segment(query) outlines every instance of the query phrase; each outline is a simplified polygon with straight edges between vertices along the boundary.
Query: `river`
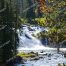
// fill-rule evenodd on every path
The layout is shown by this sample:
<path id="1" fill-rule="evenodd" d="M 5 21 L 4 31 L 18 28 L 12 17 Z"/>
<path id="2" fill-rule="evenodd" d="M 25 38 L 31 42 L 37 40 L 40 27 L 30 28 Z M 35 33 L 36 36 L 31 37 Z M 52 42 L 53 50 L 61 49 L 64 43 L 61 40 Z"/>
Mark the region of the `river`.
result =
<path id="1" fill-rule="evenodd" d="M 66 58 L 63 57 L 65 56 L 61 53 L 57 54 L 56 48 L 52 48 L 44 46 L 47 44 L 43 45 L 41 41 L 41 40 L 35 37 L 37 34 L 38 33 L 42 32 L 43 31 L 48 31 L 48 28 L 46 28 L 39 26 L 32 26 L 26 25 L 22 25 L 20 29 L 17 30 L 18 35 L 19 39 L 19 46 L 17 50 L 19 51 L 17 52 L 31 52 L 32 51 L 40 53 L 38 54 L 42 56 L 43 57 L 38 59 L 40 60 L 28 60 L 24 63 L 26 64 L 19 64 L 16 66 L 57 66 L 60 62 L 60 64 L 65 63 L 66 65 Z M 44 51 L 42 54 L 41 51 Z M 48 54 L 46 55 L 43 54 Z M 33 37 L 33 35 L 34 35 L 34 36 Z M 49 55 L 50 55 L 50 56 L 49 57 Z"/>

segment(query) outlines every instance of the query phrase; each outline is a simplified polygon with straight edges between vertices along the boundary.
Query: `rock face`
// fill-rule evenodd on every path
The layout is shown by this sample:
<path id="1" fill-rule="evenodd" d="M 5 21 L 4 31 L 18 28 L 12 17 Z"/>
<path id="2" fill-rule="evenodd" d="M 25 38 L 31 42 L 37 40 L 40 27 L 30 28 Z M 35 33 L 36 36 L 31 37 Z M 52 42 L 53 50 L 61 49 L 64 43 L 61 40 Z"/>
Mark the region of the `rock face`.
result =
<path id="1" fill-rule="evenodd" d="M 64 53 L 64 57 L 66 58 L 66 53 Z"/>

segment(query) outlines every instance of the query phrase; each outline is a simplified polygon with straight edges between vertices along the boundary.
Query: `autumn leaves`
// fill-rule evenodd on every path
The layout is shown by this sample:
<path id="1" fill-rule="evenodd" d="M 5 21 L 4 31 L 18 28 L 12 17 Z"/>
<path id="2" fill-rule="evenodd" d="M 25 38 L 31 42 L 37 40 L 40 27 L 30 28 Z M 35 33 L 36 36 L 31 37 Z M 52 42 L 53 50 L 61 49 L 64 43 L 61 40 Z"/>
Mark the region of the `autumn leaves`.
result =
<path id="1" fill-rule="evenodd" d="M 43 13 L 47 13 L 51 12 L 50 8 L 46 5 L 46 1 L 44 0 L 38 0 L 38 4 L 39 4 L 38 10 Z"/>

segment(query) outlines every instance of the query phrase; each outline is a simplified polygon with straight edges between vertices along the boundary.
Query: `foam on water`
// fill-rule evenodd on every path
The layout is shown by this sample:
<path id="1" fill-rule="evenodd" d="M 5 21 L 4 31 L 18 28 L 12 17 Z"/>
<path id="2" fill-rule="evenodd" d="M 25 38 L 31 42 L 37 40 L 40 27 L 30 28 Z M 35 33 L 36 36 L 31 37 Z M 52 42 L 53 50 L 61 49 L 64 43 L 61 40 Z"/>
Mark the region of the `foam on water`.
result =
<path id="1" fill-rule="evenodd" d="M 52 48 L 44 46 L 39 39 L 33 36 L 32 34 L 37 35 L 37 33 L 44 31 L 45 30 L 46 31 L 50 30 L 48 28 L 44 28 L 39 26 L 30 26 L 24 25 L 26 26 L 22 25 L 24 26 L 20 29 L 17 29 L 17 31 L 19 39 L 19 46 L 17 50 L 19 51 L 24 50 L 57 50 L 57 48 Z M 61 51 L 66 51 L 66 48 L 60 48 Z M 29 26 L 30 28 L 32 30 L 29 30 Z"/>
<path id="2" fill-rule="evenodd" d="M 36 50 L 49 49 L 49 47 L 45 47 L 44 44 L 43 46 L 40 40 L 32 35 L 32 34 L 37 35 L 37 33 L 39 33 L 45 30 L 45 31 L 49 31 L 47 30 L 49 29 L 45 28 L 39 26 L 28 26 L 27 25 L 23 26 L 20 30 L 18 29 L 17 31 L 19 39 L 19 46 L 18 50 Z M 30 27 L 31 30 L 29 30 L 29 27 Z M 21 33 L 21 31 L 22 31 L 22 32 Z"/>
<path id="3" fill-rule="evenodd" d="M 29 51 L 27 52 L 36 51 L 34 52 L 38 51 L 38 54 L 41 55 L 44 53 L 39 52 L 43 50 L 45 55 L 45 53 L 50 54 L 53 55 L 51 57 L 45 56 L 43 56 L 43 58 L 36 61 L 35 60 L 33 61 L 28 60 L 25 64 L 25 66 L 57 66 L 59 62 L 60 63 L 62 64 L 65 63 L 66 65 L 66 58 L 63 58 L 65 57 L 61 54 L 57 54 L 56 50 L 58 49 L 56 48 L 50 48 L 43 45 L 42 44 L 40 40 L 33 36 L 31 35 L 34 34 L 35 35 L 40 32 L 46 30 L 44 28 L 40 28 L 40 26 L 38 27 L 34 27 L 36 26 L 30 28 L 34 30 L 32 31 L 29 30 L 27 25 L 23 26 L 20 30 L 18 29 L 17 31 L 19 39 L 19 46 L 17 50 L 20 52 L 21 50 L 21 52 L 25 50 L 26 52 Z M 66 51 L 66 48 L 62 48 L 59 50 Z M 20 65 L 20 64 L 16 66 L 22 66 L 22 64 Z M 22 31 L 22 32 L 21 33 L 21 31 Z M 44 50 L 45 50 L 45 51 L 44 52 Z M 52 50 L 52 51 L 51 52 L 51 50 Z"/>

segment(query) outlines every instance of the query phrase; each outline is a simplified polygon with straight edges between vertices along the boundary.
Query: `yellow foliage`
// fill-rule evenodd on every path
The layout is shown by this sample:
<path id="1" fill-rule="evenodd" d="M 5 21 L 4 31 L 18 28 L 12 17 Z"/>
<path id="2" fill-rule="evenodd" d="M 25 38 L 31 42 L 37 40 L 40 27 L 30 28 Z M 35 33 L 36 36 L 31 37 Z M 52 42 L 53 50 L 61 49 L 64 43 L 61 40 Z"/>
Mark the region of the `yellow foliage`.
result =
<path id="1" fill-rule="evenodd" d="M 43 26 L 46 22 L 46 17 L 42 18 L 35 18 L 35 21 L 39 22 L 37 23 Z"/>
<path id="2" fill-rule="evenodd" d="M 42 23 L 46 22 L 46 18 L 40 18 L 40 22 L 44 22 Z"/>
<path id="3" fill-rule="evenodd" d="M 66 5 L 66 2 L 63 1 L 59 3 L 58 6 L 61 7 L 62 7 Z"/>

